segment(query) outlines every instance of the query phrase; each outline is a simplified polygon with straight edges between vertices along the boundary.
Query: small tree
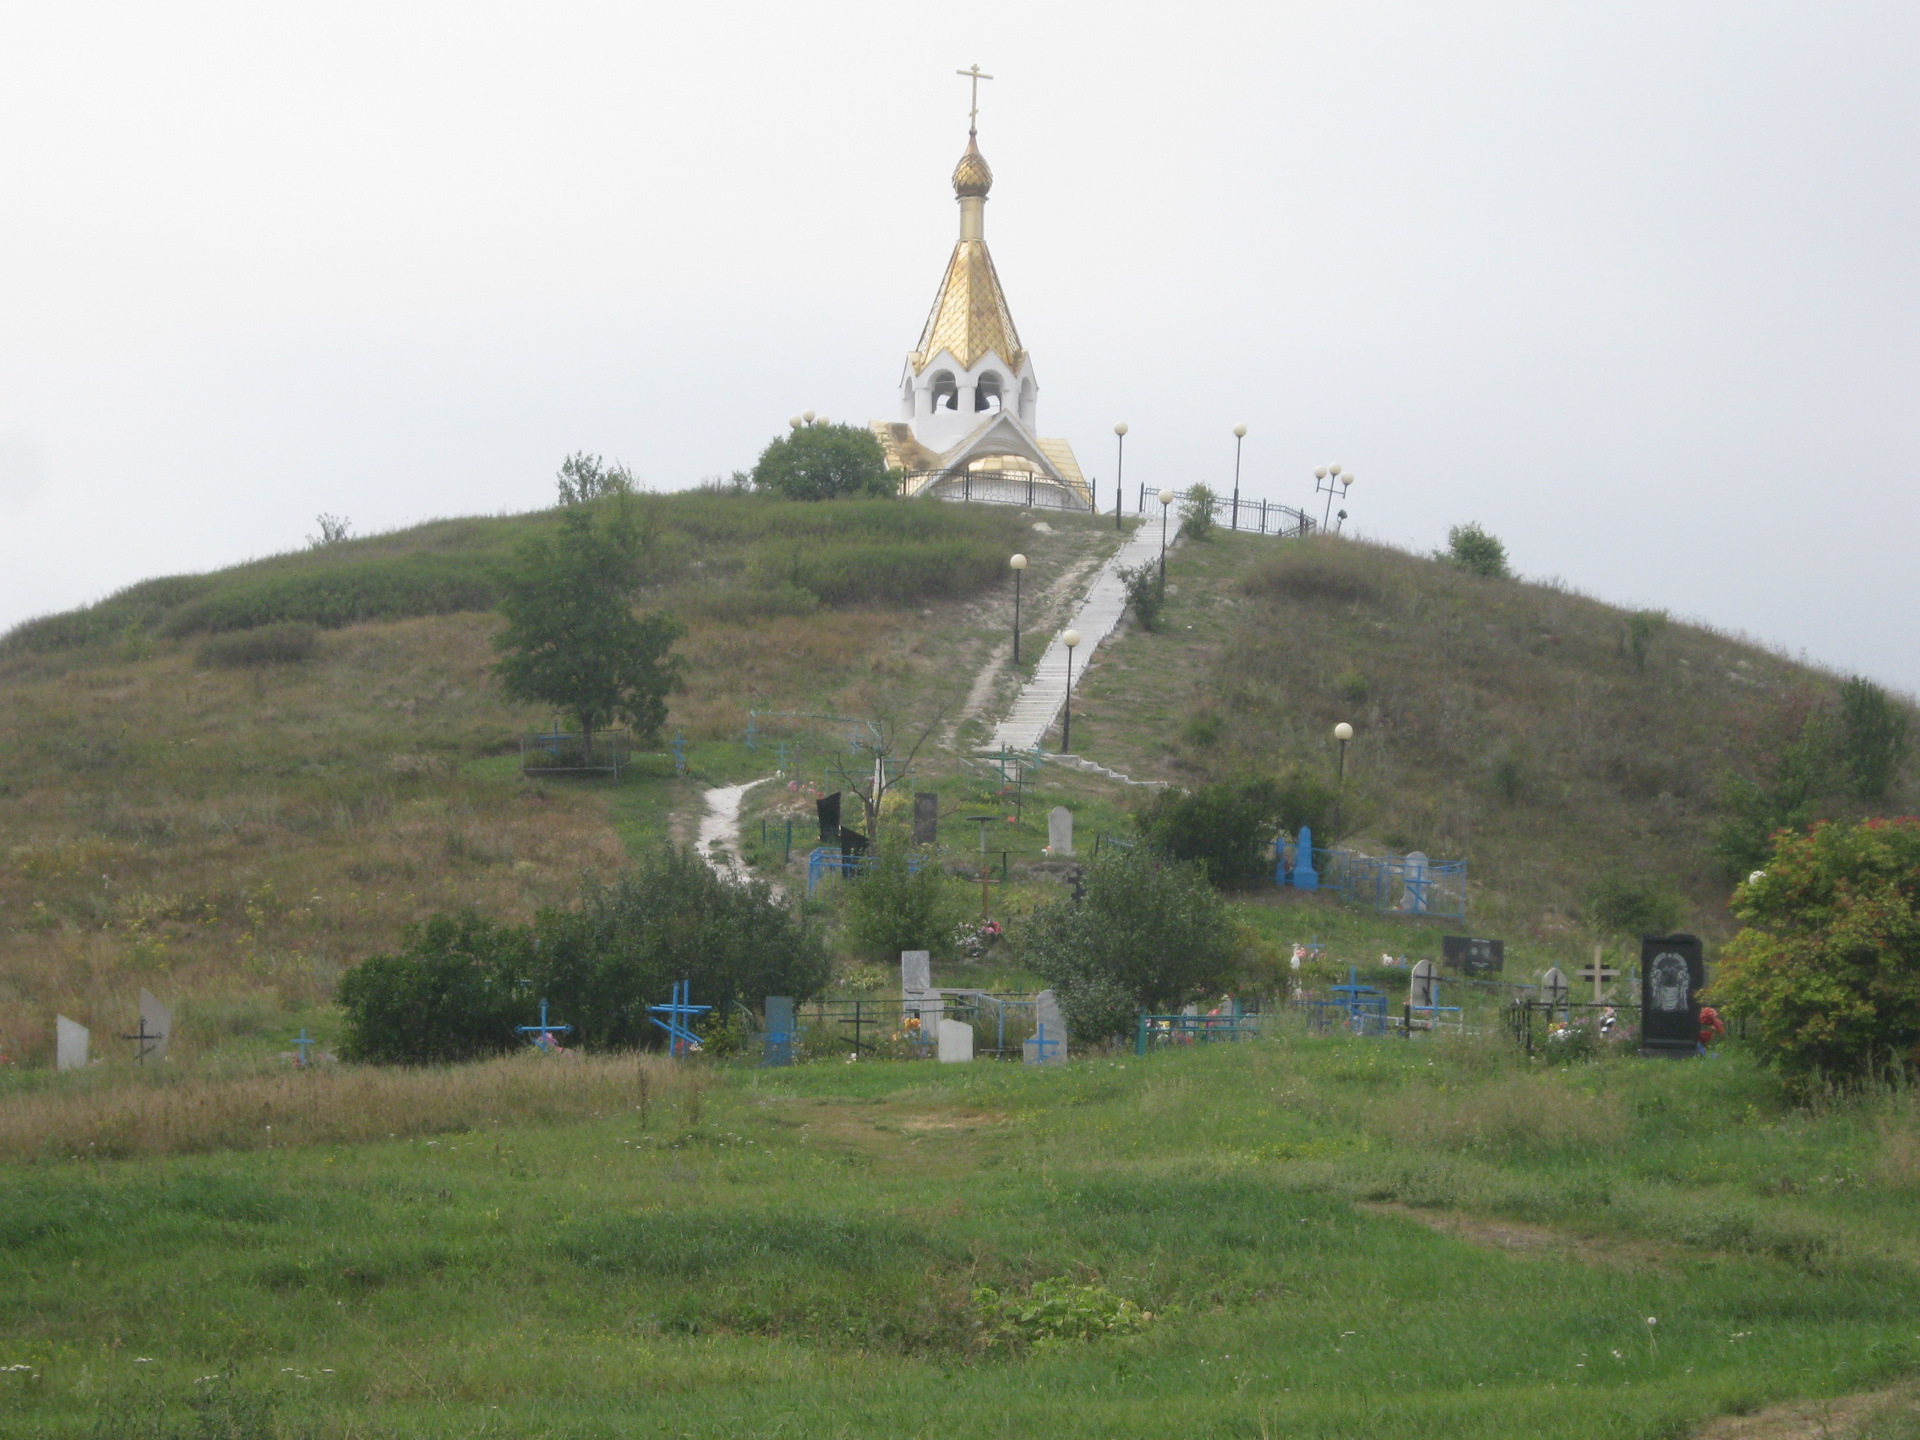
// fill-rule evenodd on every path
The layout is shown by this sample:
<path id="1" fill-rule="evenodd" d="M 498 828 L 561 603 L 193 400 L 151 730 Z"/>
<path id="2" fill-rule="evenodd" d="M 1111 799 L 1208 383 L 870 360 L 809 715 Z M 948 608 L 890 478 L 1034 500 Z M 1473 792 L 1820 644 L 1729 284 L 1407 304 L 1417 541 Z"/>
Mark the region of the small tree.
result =
<path id="1" fill-rule="evenodd" d="M 1236 932 L 1225 905 L 1197 865 L 1171 861 L 1144 847 L 1101 855 L 1087 867 L 1080 901 L 1063 899 L 1038 908 L 1018 934 L 1025 962 L 1057 991 L 1070 1032 L 1096 1042 L 1130 1031 L 1140 1008 L 1165 1012 L 1228 987 L 1236 972 Z"/>
<path id="2" fill-rule="evenodd" d="M 1454 526 L 1449 529 L 1447 551 L 1439 557 L 1468 572 L 1485 578 L 1496 579 L 1510 578 L 1506 549 L 1502 542 L 1487 532 L 1476 521 Z"/>
<path id="3" fill-rule="evenodd" d="M 590 760 L 594 732 L 624 718 L 647 743 L 652 743 L 666 716 L 666 696 L 680 685 L 681 660 L 668 652 L 684 630 L 665 612 L 636 617 L 631 598 L 644 572 L 646 538 L 626 498 L 617 496 L 616 508 L 599 524 L 591 511 L 572 509 L 561 514 L 558 535 L 534 537 L 519 549 L 517 566 L 506 580 L 501 608 L 508 622 L 494 641 L 503 656 L 494 669 L 504 691 L 511 700 L 550 705 L 570 715 L 578 725 Z"/>
<path id="4" fill-rule="evenodd" d="M 1814 819 L 1822 797 L 1831 793 L 1833 781 L 1833 746 L 1828 719 L 1817 711 L 1807 716 L 1797 737 L 1783 748 L 1766 774 L 1758 779 L 1729 771 L 1723 780 L 1721 798 L 1723 817 L 1714 828 L 1713 847 L 1726 879 L 1733 880 L 1764 862 L 1776 831 L 1801 827 Z"/>
<path id="5" fill-rule="evenodd" d="M 1851 1080 L 1888 1066 L 1910 1071 L 1920 1059 L 1920 820 L 1907 818 L 1848 824 L 1827 823 L 1780 836 L 1765 867 L 1735 889 L 1733 909 L 1747 927 L 1725 947 L 1709 999 L 1748 1015 L 1762 1062 L 1778 1067 L 1793 1088 L 1806 1090 L 1825 1077 Z"/>
<path id="6" fill-rule="evenodd" d="M 868 959 L 896 960 L 901 950 L 926 950 L 940 956 L 951 952 L 954 933 L 964 918 L 964 902 L 931 855 L 917 870 L 910 866 L 908 849 L 895 845 L 882 848 L 874 864 L 847 887 L 845 933 L 848 944 Z"/>
<path id="7" fill-rule="evenodd" d="M 557 475 L 557 489 L 561 505 L 580 505 L 606 496 L 631 494 L 636 486 L 630 470 L 618 462 L 609 469 L 600 455 L 589 456 L 584 452 L 577 452 L 564 460 Z"/>
<path id="8" fill-rule="evenodd" d="M 1625 623 L 1624 636 L 1626 647 L 1634 662 L 1636 671 L 1644 672 L 1652 643 L 1667 626 L 1669 618 L 1665 610 L 1640 610 L 1631 614 Z"/>
<path id="9" fill-rule="evenodd" d="M 1142 629 L 1149 632 L 1159 631 L 1166 598 L 1159 582 L 1159 570 L 1156 562 L 1148 561 L 1136 566 L 1120 568 L 1117 573 L 1124 586 L 1127 606 Z"/>
<path id="10" fill-rule="evenodd" d="M 517 983 L 534 955 L 531 932 L 524 927 L 495 925 L 471 913 L 456 916 L 440 915 L 405 931 L 399 952 L 372 956 L 349 970 L 340 981 L 336 997 L 346 1019 L 340 1053 L 348 1060 L 393 1064 L 446 1064 L 502 1053 L 520 1042 L 513 1027 L 530 1019 L 528 1002 Z"/>
<path id="11" fill-rule="evenodd" d="M 319 535 L 310 535 L 306 537 L 309 547 L 317 549 L 341 544 L 350 538 L 351 522 L 346 518 L 323 513 L 315 518 L 320 531 Z"/>
<path id="12" fill-rule="evenodd" d="M 1910 747 L 1910 715 L 1882 689 L 1863 677 L 1855 676 L 1843 682 L 1840 691 L 1839 759 L 1848 789 L 1857 800 L 1868 802 L 1884 800 L 1897 781 Z"/>
<path id="13" fill-rule="evenodd" d="M 790 500 L 819 501 L 856 496 L 889 497 L 898 489 L 886 466 L 884 451 L 872 432 L 855 426 L 808 424 L 770 442 L 756 463 L 751 477 L 756 488 Z"/>
<path id="14" fill-rule="evenodd" d="M 1209 541 L 1214 525 L 1214 508 L 1217 498 L 1214 492 L 1203 483 L 1194 483 L 1187 492 L 1180 510 L 1180 533 L 1195 541 Z"/>
<path id="15" fill-rule="evenodd" d="M 1267 781 L 1238 785 L 1213 783 L 1192 791 L 1164 789 L 1134 815 L 1135 826 L 1145 841 L 1167 857 L 1200 865 L 1213 885 L 1225 889 L 1238 888 L 1261 876 L 1270 868 L 1269 847 L 1276 829 L 1277 787 Z"/>
<path id="16" fill-rule="evenodd" d="M 1669 887 L 1659 881 L 1611 870 L 1590 886 L 1587 896 L 1587 918 L 1597 935 L 1610 939 L 1669 933 L 1680 924 L 1683 907 L 1681 898 Z"/>

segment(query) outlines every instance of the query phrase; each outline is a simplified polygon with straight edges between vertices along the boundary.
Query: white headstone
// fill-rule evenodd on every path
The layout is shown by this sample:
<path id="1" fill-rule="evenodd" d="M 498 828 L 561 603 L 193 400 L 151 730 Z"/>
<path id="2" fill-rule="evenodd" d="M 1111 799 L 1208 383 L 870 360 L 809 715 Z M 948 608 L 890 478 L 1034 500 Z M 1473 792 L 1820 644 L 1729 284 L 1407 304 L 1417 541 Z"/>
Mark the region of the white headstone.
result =
<path id="1" fill-rule="evenodd" d="M 1566 1004 L 1570 988 L 1569 982 L 1561 970 L 1556 966 L 1550 968 L 1541 979 L 1542 996 L 1551 1006 L 1558 1007 Z"/>
<path id="2" fill-rule="evenodd" d="M 901 980 L 903 996 L 909 996 L 931 989 L 930 952 L 925 950 L 901 951 Z"/>
<path id="3" fill-rule="evenodd" d="M 56 1015 L 56 1070 L 61 1071 L 84 1068 L 89 1064 L 88 1055 L 90 1035 L 88 1028 L 62 1015 Z"/>
<path id="4" fill-rule="evenodd" d="M 1050 811 L 1048 816 L 1049 848 L 1054 854 L 1070 856 L 1074 854 L 1074 814 L 1065 806 L 1057 806 Z"/>
<path id="5" fill-rule="evenodd" d="M 958 1063 L 969 1062 L 973 1059 L 974 1039 L 973 1027 L 968 1023 L 943 1018 L 938 1023 L 938 1060 L 943 1063 Z"/>
<path id="6" fill-rule="evenodd" d="M 1437 973 L 1436 968 L 1430 959 L 1422 959 L 1413 968 L 1410 987 L 1410 1004 L 1417 1008 L 1434 1006 L 1434 983 Z"/>
<path id="7" fill-rule="evenodd" d="M 1036 1032 L 1023 1044 L 1023 1060 L 1030 1064 L 1064 1064 L 1068 1057 L 1068 1036 L 1055 993 L 1049 988 L 1038 993 L 1035 1004 Z"/>
<path id="8" fill-rule="evenodd" d="M 156 1063 L 165 1059 L 173 1025 L 172 1011 L 148 991 L 142 987 L 139 998 L 139 1029 L 149 1038 L 138 1043 L 138 1052 L 144 1061 Z"/>
<path id="9" fill-rule="evenodd" d="M 1405 892 L 1401 905 L 1402 910 L 1409 913 L 1425 913 L 1429 907 L 1427 898 L 1430 857 L 1423 852 L 1415 851 L 1406 855 Z"/>

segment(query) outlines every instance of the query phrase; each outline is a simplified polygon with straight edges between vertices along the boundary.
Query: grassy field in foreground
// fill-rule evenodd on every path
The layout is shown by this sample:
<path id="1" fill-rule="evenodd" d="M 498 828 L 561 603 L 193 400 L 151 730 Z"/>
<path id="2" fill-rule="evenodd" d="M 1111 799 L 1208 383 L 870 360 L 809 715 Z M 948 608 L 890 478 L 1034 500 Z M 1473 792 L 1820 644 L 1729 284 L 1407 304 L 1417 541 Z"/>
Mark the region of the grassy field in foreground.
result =
<path id="1" fill-rule="evenodd" d="M 1906 1095 L 1794 1113 L 1745 1059 L 1534 1068 L 1489 1040 L 1388 1042 L 1284 1033 L 1254 1044 L 1151 1056 L 1088 1057 L 1055 1074 L 1002 1065 L 828 1064 L 775 1073 L 594 1061 L 592 1103 L 568 1122 L 543 1083 L 544 1118 L 348 1145 L 315 1127 L 294 1147 L 176 1158 L 13 1164 L 0 1174 L 0 1433 L 11 1435 L 615 1436 L 1674 1436 L 1714 1413 L 1871 1388 L 1920 1369 L 1920 1136 Z M 1105 1317 L 1117 1333 L 1041 1344 L 1048 1312 Z M 370 1103 L 406 1109 L 405 1081 Z M 627 1064 L 632 1093 L 607 1078 Z"/>

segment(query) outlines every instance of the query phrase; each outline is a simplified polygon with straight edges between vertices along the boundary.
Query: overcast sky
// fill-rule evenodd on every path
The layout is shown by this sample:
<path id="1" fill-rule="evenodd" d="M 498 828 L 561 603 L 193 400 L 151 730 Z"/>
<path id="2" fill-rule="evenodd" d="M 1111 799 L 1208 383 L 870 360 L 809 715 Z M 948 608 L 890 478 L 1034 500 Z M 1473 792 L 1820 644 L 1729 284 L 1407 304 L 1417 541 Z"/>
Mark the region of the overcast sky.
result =
<path id="1" fill-rule="evenodd" d="M 984 67 L 979 139 L 996 175 L 986 232 L 1039 378 L 1041 432 L 1068 437 L 1110 498 L 1114 421 L 1128 421 L 1128 482 L 1230 481 L 1234 423 L 1248 424 L 1242 493 L 1305 504 L 1315 465 L 1338 460 L 1359 475 L 1349 506 L 1362 533 L 1425 549 L 1471 518 L 1503 537 L 1519 571 L 1742 631 L 1837 668 L 1920 689 L 1920 5 L 1898 3 L 1379 3 L 906 5 L 42 4 L 0 2 L 0 624 L 94 599 L 129 582 L 298 547 L 324 510 L 369 533 L 424 518 L 549 504 L 557 461 L 577 447 L 623 459 L 660 490 L 745 467 L 794 410 L 890 419 L 903 355 L 917 339 L 958 225 L 948 175 L 966 140 L 966 64 Z"/>

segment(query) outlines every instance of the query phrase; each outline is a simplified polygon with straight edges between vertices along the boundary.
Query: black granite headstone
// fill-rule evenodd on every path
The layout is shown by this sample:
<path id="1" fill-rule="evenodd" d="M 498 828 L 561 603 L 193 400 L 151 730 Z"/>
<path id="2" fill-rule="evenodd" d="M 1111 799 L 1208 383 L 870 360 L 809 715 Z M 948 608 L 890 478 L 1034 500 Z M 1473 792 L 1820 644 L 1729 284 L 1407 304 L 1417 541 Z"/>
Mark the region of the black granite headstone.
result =
<path id="1" fill-rule="evenodd" d="M 839 843 L 843 860 L 866 855 L 869 849 L 869 837 L 846 826 L 839 830 Z"/>
<path id="2" fill-rule="evenodd" d="M 932 845 L 937 843 L 938 831 L 939 795 L 933 792 L 916 792 L 913 797 L 913 843 L 920 845 Z"/>
<path id="3" fill-rule="evenodd" d="M 819 827 L 819 843 L 824 846 L 838 846 L 840 842 L 841 792 L 835 792 L 816 801 Z"/>
<path id="4" fill-rule="evenodd" d="M 1699 1038 L 1699 993 L 1706 983 L 1702 940 L 1690 934 L 1643 937 L 1641 961 L 1642 1055 L 1681 1057 L 1697 1054 Z"/>
<path id="5" fill-rule="evenodd" d="M 1501 974 L 1504 963 L 1504 941 L 1497 939 L 1442 936 L 1443 962 L 1449 968 L 1471 977 L 1488 977 Z"/>

